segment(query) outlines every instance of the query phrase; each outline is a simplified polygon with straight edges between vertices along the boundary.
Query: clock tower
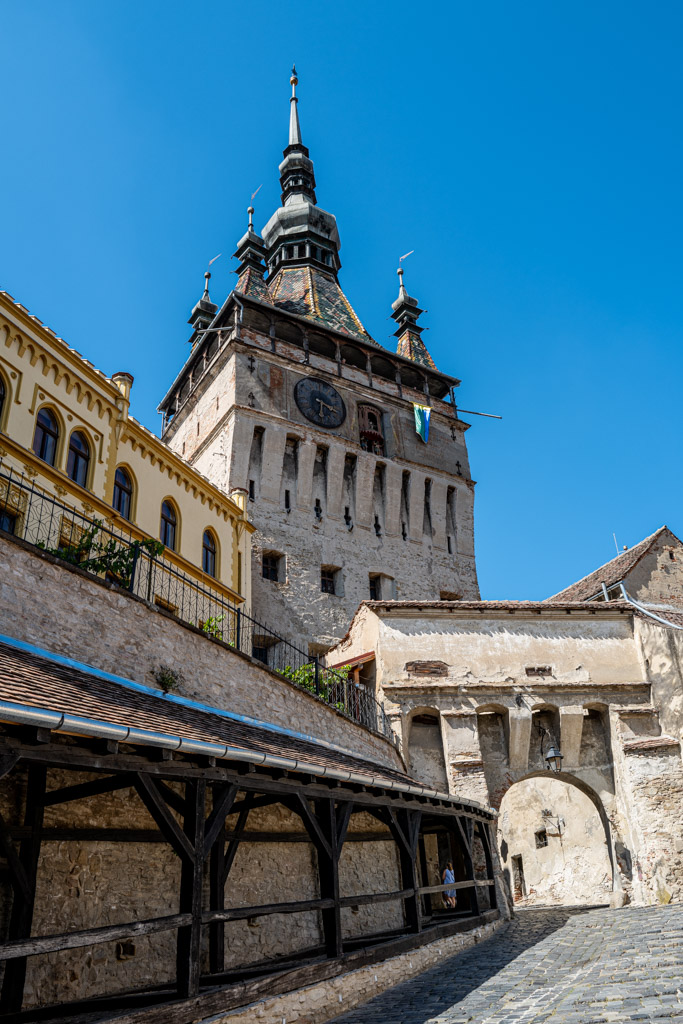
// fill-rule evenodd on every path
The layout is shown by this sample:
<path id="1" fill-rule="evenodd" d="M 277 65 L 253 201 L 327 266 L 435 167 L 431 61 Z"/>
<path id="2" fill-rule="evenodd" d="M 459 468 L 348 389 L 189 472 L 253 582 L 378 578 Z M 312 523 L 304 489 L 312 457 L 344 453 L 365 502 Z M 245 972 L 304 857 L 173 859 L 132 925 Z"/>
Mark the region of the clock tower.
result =
<path id="1" fill-rule="evenodd" d="M 318 654 L 343 636 L 360 601 L 370 599 L 449 600 L 479 597 L 474 556 L 473 517 L 474 482 L 470 478 L 465 436 L 468 424 L 459 418 L 454 394 L 458 379 L 437 369 L 421 338 L 420 308 L 404 287 L 401 270 L 398 296 L 392 308 L 397 344 L 394 352 L 380 345 L 366 331 L 338 282 L 340 241 L 335 216 L 317 206 L 313 163 L 302 141 L 298 112 L 296 69 L 292 69 L 289 138 L 279 169 L 283 201 L 258 235 L 250 207 L 248 227 L 236 250 L 238 282 L 220 310 L 211 302 L 207 286 L 189 321 L 193 328 L 190 355 L 161 404 L 164 441 L 226 493 L 241 489 L 247 493 L 249 517 L 258 530 L 253 539 L 252 594 L 254 616 L 273 630 Z"/>

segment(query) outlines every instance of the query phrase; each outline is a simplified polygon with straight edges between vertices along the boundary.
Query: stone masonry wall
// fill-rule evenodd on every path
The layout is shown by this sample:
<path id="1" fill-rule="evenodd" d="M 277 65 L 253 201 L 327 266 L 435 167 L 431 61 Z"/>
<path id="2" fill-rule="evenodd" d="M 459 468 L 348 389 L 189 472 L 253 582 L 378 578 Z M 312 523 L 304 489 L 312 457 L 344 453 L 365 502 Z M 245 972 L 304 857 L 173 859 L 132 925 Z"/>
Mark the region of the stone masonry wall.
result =
<path id="1" fill-rule="evenodd" d="M 453 418 L 451 407 L 435 400 L 428 445 L 415 434 L 412 404 L 398 397 L 395 384 L 375 379 L 348 365 L 339 377 L 336 363 L 312 351 L 307 366 L 302 365 L 301 349 L 278 339 L 274 353 L 269 338 L 245 327 L 240 341 L 232 340 L 169 425 L 163 438 L 222 490 L 253 485 L 255 501 L 249 505 L 250 520 L 255 524 L 252 599 L 256 617 L 303 640 L 314 637 L 324 648 L 342 637 L 359 602 L 369 597 L 369 574 L 383 575 L 392 597 L 438 599 L 442 591 L 470 598 L 479 596 L 474 559 L 473 497 L 464 434 L 467 425 Z M 319 429 L 304 418 L 293 400 L 294 385 L 301 377 L 322 374 L 342 393 L 348 414 L 336 430 Z M 357 404 L 368 402 L 382 411 L 386 453 L 381 457 L 360 448 Z M 283 572 L 278 584 L 261 579 L 262 552 L 280 552 Z M 322 593 L 320 583 L 321 565 L 337 569 L 336 594 Z M 257 460 L 249 459 L 254 435 L 262 430 Z M 425 514 L 426 483 L 430 494 L 429 516 Z M 314 513 L 315 497 L 320 500 L 321 518 Z M 290 493 L 290 507 L 285 506 L 285 489 Z M 353 530 L 344 518 L 347 506 Z"/>
<path id="2" fill-rule="evenodd" d="M 392 744 L 351 721 L 251 659 L 238 654 L 194 628 L 185 626 L 172 616 L 113 587 L 6 538 L 0 536 L 0 632 L 151 687 L 157 686 L 151 672 L 161 664 L 173 666 L 184 674 L 186 682 L 179 692 L 185 697 L 324 739 L 367 759 L 404 770 L 400 757 Z"/>

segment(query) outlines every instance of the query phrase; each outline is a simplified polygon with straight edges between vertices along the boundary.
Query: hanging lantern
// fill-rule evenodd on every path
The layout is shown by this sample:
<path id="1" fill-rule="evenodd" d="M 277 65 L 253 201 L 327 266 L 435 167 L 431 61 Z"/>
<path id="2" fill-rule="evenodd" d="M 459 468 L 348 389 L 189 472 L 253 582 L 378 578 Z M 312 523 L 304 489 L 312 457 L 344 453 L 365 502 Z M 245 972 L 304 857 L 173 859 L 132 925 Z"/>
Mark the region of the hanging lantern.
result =
<path id="1" fill-rule="evenodd" d="M 558 747 L 551 745 L 545 756 L 545 760 L 548 768 L 556 773 L 561 771 L 563 756 Z"/>

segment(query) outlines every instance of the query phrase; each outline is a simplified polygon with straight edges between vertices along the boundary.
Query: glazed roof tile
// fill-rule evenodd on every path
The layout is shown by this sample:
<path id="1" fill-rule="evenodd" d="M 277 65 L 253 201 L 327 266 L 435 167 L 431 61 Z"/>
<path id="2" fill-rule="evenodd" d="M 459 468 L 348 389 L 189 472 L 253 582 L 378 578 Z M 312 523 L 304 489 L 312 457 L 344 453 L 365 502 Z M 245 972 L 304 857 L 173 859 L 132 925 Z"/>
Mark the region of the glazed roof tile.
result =
<path id="1" fill-rule="evenodd" d="M 347 335 L 359 337 L 376 344 L 365 329 L 334 276 L 325 274 L 318 270 L 307 266 L 281 268 L 267 283 L 267 301 L 276 307 L 318 323 L 323 326 L 328 326 Z"/>

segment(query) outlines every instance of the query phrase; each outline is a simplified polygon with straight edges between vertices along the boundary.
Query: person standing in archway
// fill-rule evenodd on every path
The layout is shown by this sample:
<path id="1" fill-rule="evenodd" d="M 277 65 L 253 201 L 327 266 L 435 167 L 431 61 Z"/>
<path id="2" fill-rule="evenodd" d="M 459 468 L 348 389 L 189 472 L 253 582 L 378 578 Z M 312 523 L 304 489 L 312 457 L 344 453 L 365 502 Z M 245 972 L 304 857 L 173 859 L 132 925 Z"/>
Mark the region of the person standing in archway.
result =
<path id="1" fill-rule="evenodd" d="M 442 884 L 446 885 L 455 883 L 455 879 L 452 861 L 448 861 L 442 873 Z M 443 901 L 445 906 L 455 910 L 457 903 L 455 889 L 446 889 L 443 894 Z"/>

